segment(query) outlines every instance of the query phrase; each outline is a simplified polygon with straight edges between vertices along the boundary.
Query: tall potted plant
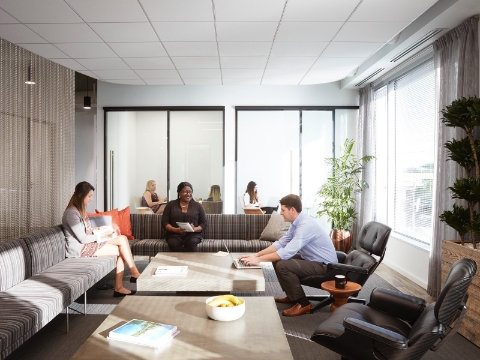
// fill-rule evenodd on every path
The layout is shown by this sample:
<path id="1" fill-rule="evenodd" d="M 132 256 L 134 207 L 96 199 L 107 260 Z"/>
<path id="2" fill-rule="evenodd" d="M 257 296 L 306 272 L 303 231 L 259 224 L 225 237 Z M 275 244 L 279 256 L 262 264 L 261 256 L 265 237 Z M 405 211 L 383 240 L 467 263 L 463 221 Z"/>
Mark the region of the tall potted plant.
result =
<path id="1" fill-rule="evenodd" d="M 330 235 L 336 249 L 341 251 L 348 252 L 352 244 L 352 236 L 351 231 L 353 223 L 356 218 L 355 205 L 356 201 L 355 196 L 369 186 L 367 182 L 362 179 L 361 176 L 365 164 L 375 157 L 369 155 L 359 158 L 352 152 L 355 144 L 354 140 L 346 139 L 342 148 L 339 158 L 326 158 L 325 161 L 332 169 L 325 183 L 322 185 L 317 194 L 320 199 L 320 209 L 317 213 L 318 216 L 326 215 L 328 219 L 333 225 Z"/>

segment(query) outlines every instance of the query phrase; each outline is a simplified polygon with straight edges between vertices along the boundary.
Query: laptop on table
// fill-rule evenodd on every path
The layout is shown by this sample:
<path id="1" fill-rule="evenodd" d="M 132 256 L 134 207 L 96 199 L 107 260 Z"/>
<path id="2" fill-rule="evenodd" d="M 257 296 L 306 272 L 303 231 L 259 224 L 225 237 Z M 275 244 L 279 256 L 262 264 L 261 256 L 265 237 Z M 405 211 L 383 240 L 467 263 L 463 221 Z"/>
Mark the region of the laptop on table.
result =
<path id="1" fill-rule="evenodd" d="M 229 251 L 229 250 L 225 241 L 223 239 L 223 243 L 228 253 L 232 259 L 232 261 L 234 265 L 237 269 L 258 269 L 263 267 L 259 265 L 247 265 L 243 264 L 243 262 L 236 259 L 233 256 Z"/>

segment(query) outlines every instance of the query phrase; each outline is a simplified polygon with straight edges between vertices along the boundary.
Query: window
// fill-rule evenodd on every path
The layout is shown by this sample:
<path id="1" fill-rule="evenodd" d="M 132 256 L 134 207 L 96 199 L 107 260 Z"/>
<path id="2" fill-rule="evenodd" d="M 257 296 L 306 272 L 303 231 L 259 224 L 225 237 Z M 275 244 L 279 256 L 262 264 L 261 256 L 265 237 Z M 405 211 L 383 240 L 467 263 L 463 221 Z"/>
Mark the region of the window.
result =
<path id="1" fill-rule="evenodd" d="M 375 113 L 377 128 L 377 189 L 377 218 L 381 221 L 386 221 L 392 228 L 397 233 L 424 243 L 430 243 L 432 231 L 432 197 L 434 161 L 435 105 L 435 84 L 433 60 L 429 60 L 391 81 L 386 85 L 375 91 Z M 388 199 L 385 205 L 384 196 L 380 196 L 381 192 L 385 193 Z"/>

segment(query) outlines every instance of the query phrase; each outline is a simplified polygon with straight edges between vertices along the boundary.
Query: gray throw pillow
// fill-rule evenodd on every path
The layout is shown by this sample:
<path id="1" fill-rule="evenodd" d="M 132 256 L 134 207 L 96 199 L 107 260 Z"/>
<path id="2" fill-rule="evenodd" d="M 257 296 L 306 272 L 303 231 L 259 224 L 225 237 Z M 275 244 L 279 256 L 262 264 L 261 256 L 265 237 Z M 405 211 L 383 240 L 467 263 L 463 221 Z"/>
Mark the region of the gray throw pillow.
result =
<path id="1" fill-rule="evenodd" d="M 267 225 L 260 235 L 260 240 L 275 241 L 280 239 L 288 230 L 291 224 L 290 222 L 285 222 L 282 216 L 275 211 L 274 210 Z"/>

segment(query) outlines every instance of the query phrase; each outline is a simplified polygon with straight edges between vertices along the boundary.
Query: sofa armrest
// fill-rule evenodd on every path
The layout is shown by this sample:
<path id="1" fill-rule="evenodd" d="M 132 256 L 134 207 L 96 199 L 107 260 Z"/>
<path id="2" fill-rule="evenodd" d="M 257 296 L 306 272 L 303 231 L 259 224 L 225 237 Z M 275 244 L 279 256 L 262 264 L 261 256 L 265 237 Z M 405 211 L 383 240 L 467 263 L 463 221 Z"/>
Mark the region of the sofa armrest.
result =
<path id="1" fill-rule="evenodd" d="M 409 322 L 414 322 L 423 311 L 426 305 L 425 300 L 420 298 L 389 289 L 381 288 L 376 288 L 372 292 L 368 306 L 402 320 Z"/>
<path id="2" fill-rule="evenodd" d="M 408 346 L 408 339 L 402 335 L 387 329 L 378 326 L 358 319 L 352 318 L 345 318 L 343 324 L 346 329 L 357 332 L 374 340 L 376 340 L 398 349 L 406 349 Z"/>

